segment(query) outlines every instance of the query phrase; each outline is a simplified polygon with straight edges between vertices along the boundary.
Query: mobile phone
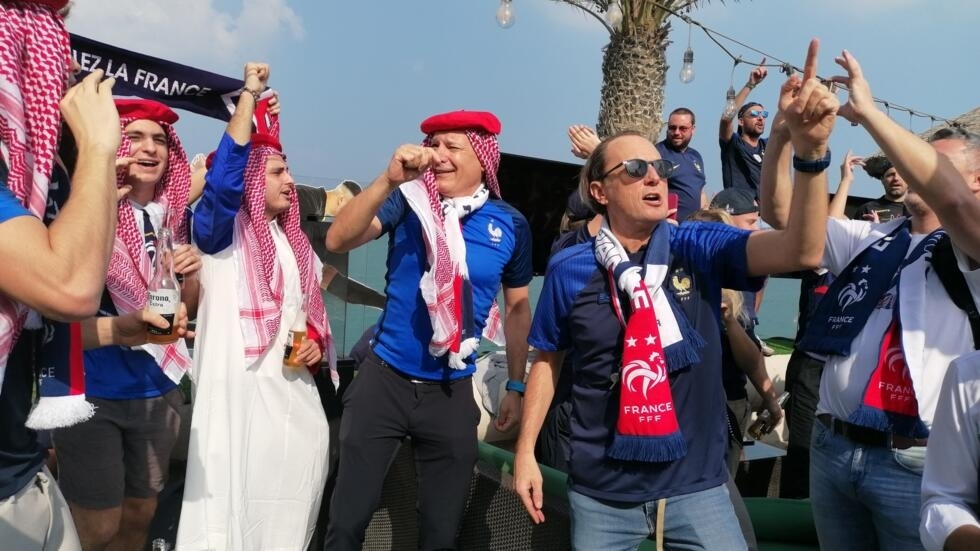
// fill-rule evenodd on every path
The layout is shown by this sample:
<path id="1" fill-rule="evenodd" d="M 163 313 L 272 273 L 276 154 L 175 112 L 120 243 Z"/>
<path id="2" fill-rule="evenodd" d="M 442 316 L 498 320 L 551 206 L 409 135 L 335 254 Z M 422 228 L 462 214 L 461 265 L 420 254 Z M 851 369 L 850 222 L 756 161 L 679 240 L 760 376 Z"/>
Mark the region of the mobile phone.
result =
<path id="1" fill-rule="evenodd" d="M 678 194 L 673 192 L 668 192 L 668 218 L 677 221 L 677 213 L 679 198 Z"/>

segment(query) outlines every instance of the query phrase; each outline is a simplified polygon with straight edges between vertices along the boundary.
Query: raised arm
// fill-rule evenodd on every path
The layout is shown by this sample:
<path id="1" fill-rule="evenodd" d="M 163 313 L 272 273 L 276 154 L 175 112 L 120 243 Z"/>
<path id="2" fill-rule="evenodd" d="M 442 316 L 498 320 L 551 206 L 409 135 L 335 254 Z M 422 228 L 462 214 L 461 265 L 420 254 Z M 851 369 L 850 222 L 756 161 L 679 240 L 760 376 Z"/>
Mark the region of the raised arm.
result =
<path id="1" fill-rule="evenodd" d="M 980 143 L 972 143 L 972 171 L 960 172 L 948 157 L 892 120 L 875 106 L 869 85 L 857 60 L 846 49 L 835 61 L 848 72 L 847 77 L 834 77 L 834 81 L 844 83 L 849 89 L 849 99 L 840 109 L 841 116 L 854 123 L 862 124 L 912 189 L 919 194 L 934 211 L 954 243 L 976 261 L 980 260 L 980 202 L 976 194 L 980 193 Z"/>
<path id="2" fill-rule="evenodd" d="M 376 215 L 390 193 L 403 183 L 416 179 L 431 165 L 438 161 L 436 149 L 409 144 L 405 144 L 396 149 L 385 172 L 376 178 L 367 188 L 351 199 L 337 215 L 327 232 L 325 242 L 327 249 L 336 253 L 344 253 L 378 237 L 382 230 L 381 222 Z"/>
<path id="3" fill-rule="evenodd" d="M 779 230 L 786 228 L 792 199 L 791 162 L 792 153 L 789 130 L 781 110 L 777 110 L 772 125 L 769 139 L 761 170 L 759 195 L 760 213 L 761 218 L 773 228 Z"/>
<path id="4" fill-rule="evenodd" d="M 839 104 L 833 93 L 816 78 L 819 42 L 814 38 L 808 49 L 803 78 L 791 76 L 781 88 L 779 106 L 785 118 L 794 152 L 794 189 L 789 216 L 785 229 L 753 233 L 748 239 L 747 252 L 748 271 L 752 276 L 816 268 L 822 260 L 828 210 L 826 169 L 829 162 L 828 141 L 834 125 Z M 780 255 L 773 255 L 771 251 L 782 251 Z"/>
<path id="5" fill-rule="evenodd" d="M 103 72 L 97 69 L 68 91 L 60 103 L 61 112 L 77 143 L 78 155 L 70 196 L 53 223 L 47 227 L 35 216 L 17 216 L 0 224 L 0 294 L 21 302 L 52 319 L 67 320 L 84 318 L 95 313 L 100 301 L 115 233 L 117 197 L 115 159 L 121 138 L 118 114 L 112 99 L 113 78 L 102 80 Z"/>
<path id="6" fill-rule="evenodd" d="M 245 80 L 245 90 L 240 96 L 233 115 L 219 144 L 211 169 L 207 172 L 200 202 L 194 212 L 192 228 L 194 239 L 201 251 L 208 255 L 218 252 L 231 245 L 234 227 L 233 221 L 241 205 L 241 198 L 244 191 L 244 174 L 252 132 L 252 120 L 256 105 L 256 96 L 265 89 L 269 76 L 269 65 L 262 63 L 247 63 L 244 68 Z"/>
<path id="7" fill-rule="evenodd" d="M 853 181 L 853 168 L 856 166 L 864 166 L 864 158 L 853 155 L 852 151 L 848 151 L 840 167 L 841 177 L 838 187 L 830 203 L 828 215 L 835 218 L 846 219 L 845 209 L 850 188 Z"/>
<path id="8" fill-rule="evenodd" d="M 739 107 L 745 103 L 752 90 L 766 78 L 768 69 L 764 66 L 767 58 L 763 58 L 759 65 L 752 70 L 746 83 L 736 94 L 734 101 L 736 111 L 731 113 L 723 112 L 720 118 L 719 133 L 719 139 L 722 141 L 728 141 L 731 137 L 735 129 L 735 125 L 734 121 Z"/>

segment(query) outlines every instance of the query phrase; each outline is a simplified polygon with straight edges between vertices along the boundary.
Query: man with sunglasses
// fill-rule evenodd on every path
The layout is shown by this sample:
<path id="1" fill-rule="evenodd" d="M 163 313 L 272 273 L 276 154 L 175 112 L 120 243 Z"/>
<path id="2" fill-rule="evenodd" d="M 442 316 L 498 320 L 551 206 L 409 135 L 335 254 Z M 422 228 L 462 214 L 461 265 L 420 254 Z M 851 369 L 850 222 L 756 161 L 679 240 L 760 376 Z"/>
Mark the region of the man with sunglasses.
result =
<path id="1" fill-rule="evenodd" d="M 672 110 L 669 116 L 665 139 L 657 143 L 656 147 L 662 158 L 672 163 L 673 172 L 668 181 L 669 192 L 677 194 L 678 200 L 676 218 L 684 221 L 690 215 L 707 204 L 707 198 L 703 191 L 706 181 L 703 158 L 700 153 L 689 146 L 695 131 L 695 114 L 685 106 Z"/>
<path id="2" fill-rule="evenodd" d="M 720 288 L 758 290 L 762 275 L 813 267 L 820 261 L 827 210 L 825 163 L 828 139 L 839 103 L 815 77 L 817 48 L 814 41 L 807 56 L 805 78 L 791 77 L 783 87 L 779 103 L 791 111 L 792 139 L 800 161 L 796 175 L 798 191 L 787 230 L 750 232 L 719 224 L 689 223 L 676 227 L 667 223 L 667 179 L 671 174 L 652 143 L 638 132 L 624 132 L 608 138 L 593 151 L 582 172 L 578 189 L 605 221 L 594 239 L 565 248 L 551 257 L 528 342 L 539 351 L 528 378 L 522 423 L 515 459 L 514 485 L 534 523 L 544 522 L 542 477 L 533 450 L 566 352 L 572 359 L 572 422 L 570 439 L 569 490 L 574 549 L 635 549 L 654 532 L 665 548 L 746 549 L 726 488 L 724 392 L 721 383 Z"/>
<path id="3" fill-rule="evenodd" d="M 757 198 L 762 164 L 767 142 L 766 138 L 762 138 L 768 113 L 759 102 L 748 102 L 741 106 L 737 114 L 726 111 L 721 116 L 719 130 L 719 142 L 721 150 L 722 182 L 725 189 L 734 187 L 748 189 Z M 749 79 L 734 98 L 733 105 L 739 105 L 746 101 L 751 91 L 767 77 L 765 59 L 749 74 Z"/>

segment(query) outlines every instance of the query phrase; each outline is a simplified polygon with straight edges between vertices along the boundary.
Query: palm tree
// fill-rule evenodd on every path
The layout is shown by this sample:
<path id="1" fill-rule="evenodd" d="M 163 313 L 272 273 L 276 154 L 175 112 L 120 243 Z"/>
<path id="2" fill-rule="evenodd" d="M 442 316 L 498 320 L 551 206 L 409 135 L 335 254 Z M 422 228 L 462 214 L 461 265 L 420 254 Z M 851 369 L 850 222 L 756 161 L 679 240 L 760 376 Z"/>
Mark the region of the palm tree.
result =
<path id="1" fill-rule="evenodd" d="M 665 58 L 671 27 L 669 17 L 672 13 L 686 13 L 699 4 L 698 0 L 557 0 L 577 7 L 602 20 L 600 14 L 605 14 L 611 9 L 622 9 L 622 22 L 614 27 L 607 25 L 611 35 L 610 42 L 605 49 L 602 68 L 603 82 L 597 128 L 599 136 L 607 136 L 622 130 L 634 130 L 642 132 L 655 142 L 660 133 L 666 76 L 669 66 Z"/>

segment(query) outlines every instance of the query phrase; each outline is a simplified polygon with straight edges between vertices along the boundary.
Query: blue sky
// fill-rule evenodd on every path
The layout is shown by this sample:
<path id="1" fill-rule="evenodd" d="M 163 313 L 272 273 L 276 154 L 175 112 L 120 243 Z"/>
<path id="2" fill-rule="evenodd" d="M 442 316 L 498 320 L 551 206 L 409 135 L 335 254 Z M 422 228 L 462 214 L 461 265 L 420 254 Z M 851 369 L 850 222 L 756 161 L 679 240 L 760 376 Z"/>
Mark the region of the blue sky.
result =
<path id="1" fill-rule="evenodd" d="M 432 113 L 462 108 L 493 110 L 503 122 L 503 151 L 572 162 L 564 129 L 571 123 L 595 124 L 600 93 L 602 48 L 608 40 L 603 26 L 574 8 L 549 0 L 513 0 L 518 22 L 508 30 L 498 28 L 494 16 L 499 0 L 356 1 L 234 0 L 76 0 L 69 26 L 72 31 L 93 39 L 239 78 L 245 60 L 264 60 L 272 64 L 272 82 L 283 98 L 282 138 L 298 181 L 331 187 L 345 177 L 368 183 L 382 170 L 397 144 L 419 141 L 418 122 Z M 980 8 L 974 0 L 827 0 L 812 3 L 793 0 L 713 1 L 691 15 L 706 26 L 800 66 L 810 36 L 822 38 L 821 75 L 838 74 L 831 57 L 846 47 L 861 60 L 877 97 L 941 116 L 954 117 L 980 104 L 974 31 L 980 24 Z M 692 144 L 705 158 L 710 191 L 720 190 L 717 126 L 732 68 L 732 60 L 695 27 L 696 80 L 686 86 L 677 79 L 688 26 L 675 20 L 665 109 L 684 105 L 697 112 L 697 133 Z M 184 113 L 177 127 L 189 154 L 212 150 L 224 125 Z M 835 167 L 849 148 L 862 155 L 877 149 L 862 131 L 842 123 L 834 137 Z M 774 72 L 750 97 L 772 108 L 782 75 Z M 879 195 L 881 186 L 861 172 L 853 190 L 862 195 Z M 743 64 L 735 69 L 735 88 L 745 81 L 751 66 Z M 732 51 L 754 61 L 760 56 L 731 44 Z M 911 126 L 920 132 L 931 124 L 919 118 Z M 907 126 L 907 114 L 895 118 Z"/>

